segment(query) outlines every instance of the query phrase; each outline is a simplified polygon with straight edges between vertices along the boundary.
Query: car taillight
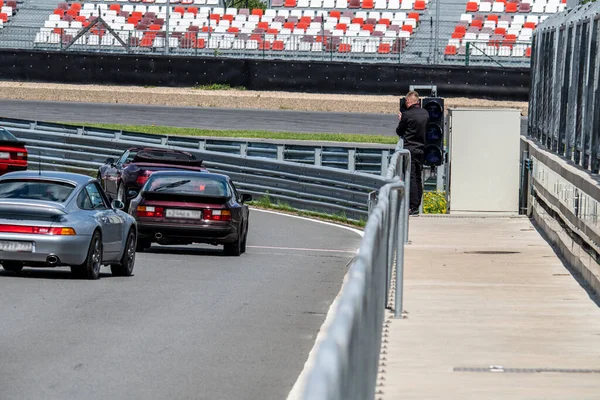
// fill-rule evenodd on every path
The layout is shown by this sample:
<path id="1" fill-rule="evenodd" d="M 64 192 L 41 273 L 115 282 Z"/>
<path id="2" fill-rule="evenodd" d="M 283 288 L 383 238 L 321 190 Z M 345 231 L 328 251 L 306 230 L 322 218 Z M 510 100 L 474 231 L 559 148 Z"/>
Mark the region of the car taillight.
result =
<path id="1" fill-rule="evenodd" d="M 231 211 L 229 210 L 213 209 L 204 209 L 203 212 L 203 220 L 222 221 L 231 221 Z"/>
<path id="2" fill-rule="evenodd" d="M 28 153 L 26 152 L 15 152 L 17 153 L 13 153 L 15 159 L 23 160 L 27 160 L 27 157 Z"/>
<path id="3" fill-rule="evenodd" d="M 34 226 L 14 225 L 0 224 L 0 232 L 5 233 L 18 233 L 35 234 L 58 235 L 76 235 L 75 229 L 68 227 L 40 227 Z"/>
<path id="4" fill-rule="evenodd" d="M 140 217 L 163 217 L 164 215 L 164 208 L 160 207 L 148 206 L 138 206 L 137 209 L 137 215 Z"/>
<path id="5" fill-rule="evenodd" d="M 144 174 L 142 175 L 138 175 L 138 177 L 136 179 L 136 183 L 140 185 L 142 185 L 146 183 L 149 178 L 149 176 L 148 174 Z"/>

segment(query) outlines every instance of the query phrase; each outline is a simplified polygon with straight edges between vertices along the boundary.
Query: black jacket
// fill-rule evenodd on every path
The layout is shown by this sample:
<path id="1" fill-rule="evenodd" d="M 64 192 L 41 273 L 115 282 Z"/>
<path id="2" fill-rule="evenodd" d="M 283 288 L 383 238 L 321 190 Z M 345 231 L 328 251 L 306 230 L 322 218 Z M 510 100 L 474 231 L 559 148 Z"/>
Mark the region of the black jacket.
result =
<path id="1" fill-rule="evenodd" d="M 429 115 L 427 111 L 422 109 L 417 103 L 402 113 L 402 118 L 398 125 L 396 132 L 398 136 L 404 139 L 404 148 L 411 152 L 412 157 L 422 162 L 424 153 L 426 128 L 429 121 Z"/>

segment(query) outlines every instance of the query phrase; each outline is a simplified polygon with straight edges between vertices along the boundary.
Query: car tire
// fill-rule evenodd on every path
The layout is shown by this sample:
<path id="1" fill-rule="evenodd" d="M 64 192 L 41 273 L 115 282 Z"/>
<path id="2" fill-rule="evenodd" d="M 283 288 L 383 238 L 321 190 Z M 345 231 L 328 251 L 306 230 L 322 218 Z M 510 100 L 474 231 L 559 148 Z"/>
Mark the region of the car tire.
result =
<path id="1" fill-rule="evenodd" d="M 138 237 L 136 247 L 136 251 L 139 252 L 143 252 L 150 248 L 151 246 L 151 240 L 147 239 L 143 239 Z"/>
<path id="2" fill-rule="evenodd" d="M 224 251 L 225 255 L 230 256 L 240 256 L 242 252 L 242 240 L 241 235 L 235 242 L 231 243 L 225 243 L 224 246 Z"/>
<path id="3" fill-rule="evenodd" d="M 136 244 L 136 237 L 135 230 L 131 229 L 128 234 L 127 239 L 120 262 L 120 264 L 111 264 L 111 271 L 114 276 L 131 276 L 133 272 L 135 262 Z"/>
<path id="4" fill-rule="evenodd" d="M 4 261 L 6 262 L 2 262 L 2 266 L 5 270 L 10 272 L 17 273 L 21 271 L 23 267 L 23 264 L 19 262 L 9 261 Z"/>
<path id="5" fill-rule="evenodd" d="M 245 253 L 246 251 L 246 245 L 248 233 L 248 228 L 246 225 L 245 234 L 244 232 L 244 237 L 241 244 L 241 253 Z"/>
<path id="6" fill-rule="evenodd" d="M 86 259 L 83 264 L 74 268 L 70 268 L 75 275 L 91 280 L 94 280 L 99 278 L 100 271 L 102 263 L 102 249 L 101 236 L 97 230 L 93 235 L 91 240 Z"/>

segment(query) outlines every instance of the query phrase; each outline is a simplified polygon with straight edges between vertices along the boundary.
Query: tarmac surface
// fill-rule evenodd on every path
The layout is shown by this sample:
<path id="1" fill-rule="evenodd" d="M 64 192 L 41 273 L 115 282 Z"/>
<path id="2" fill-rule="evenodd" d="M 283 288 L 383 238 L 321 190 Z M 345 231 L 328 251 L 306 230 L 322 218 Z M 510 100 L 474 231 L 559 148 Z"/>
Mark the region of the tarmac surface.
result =
<path id="1" fill-rule="evenodd" d="M 0 400 L 23 399 L 219 399 L 284 399 L 300 374 L 330 305 L 340 289 L 349 262 L 358 248 L 360 237 L 356 232 L 336 226 L 251 209 L 248 251 L 240 257 L 224 257 L 220 246 L 153 246 L 150 252 L 138 253 L 133 277 L 112 277 L 106 267 L 99 281 L 74 280 L 67 268 L 45 269 L 25 269 L 18 276 L 0 269 L 0 292 L 2 296 L 2 311 L 0 315 Z"/>

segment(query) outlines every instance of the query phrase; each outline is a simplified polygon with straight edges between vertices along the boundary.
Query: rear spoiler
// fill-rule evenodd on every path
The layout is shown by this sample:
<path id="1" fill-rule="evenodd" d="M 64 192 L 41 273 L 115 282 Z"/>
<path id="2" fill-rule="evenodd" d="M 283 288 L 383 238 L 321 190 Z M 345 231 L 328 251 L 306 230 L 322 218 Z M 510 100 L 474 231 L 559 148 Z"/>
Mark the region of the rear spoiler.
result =
<path id="1" fill-rule="evenodd" d="M 142 191 L 141 194 L 142 197 L 149 200 L 178 201 L 183 201 L 197 203 L 224 204 L 228 202 L 231 198 L 231 196 L 215 196 L 186 193 L 172 193 L 164 192 L 146 191 Z"/>
<path id="2" fill-rule="evenodd" d="M 61 205 L 55 206 L 47 204 L 26 203 L 20 201 L 0 200 L 0 215 L 38 215 L 51 217 L 54 216 L 59 216 L 67 214 Z"/>

